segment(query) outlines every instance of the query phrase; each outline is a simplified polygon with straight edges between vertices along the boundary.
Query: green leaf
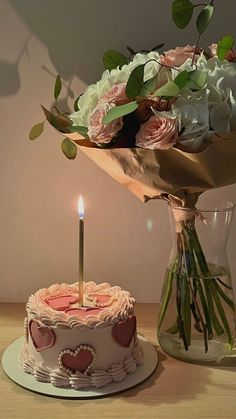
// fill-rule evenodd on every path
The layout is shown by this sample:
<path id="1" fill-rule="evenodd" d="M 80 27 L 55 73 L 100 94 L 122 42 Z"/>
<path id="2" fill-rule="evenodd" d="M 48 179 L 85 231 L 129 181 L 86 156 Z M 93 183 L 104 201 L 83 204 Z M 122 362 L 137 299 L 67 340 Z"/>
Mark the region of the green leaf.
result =
<path id="1" fill-rule="evenodd" d="M 166 43 L 161 43 L 157 45 L 152 48 L 151 51 L 157 51 L 162 48 L 165 44 Z"/>
<path id="2" fill-rule="evenodd" d="M 185 69 L 184 71 L 180 72 L 174 80 L 174 83 L 181 89 L 186 85 L 189 80 L 189 71 L 188 73 Z"/>
<path id="3" fill-rule="evenodd" d="M 175 0 L 172 5 L 172 19 L 176 25 L 179 29 L 183 29 L 188 25 L 191 20 L 193 12 L 194 6 L 189 0 Z"/>
<path id="4" fill-rule="evenodd" d="M 62 86 L 62 82 L 60 76 L 61 75 L 57 75 L 54 87 L 54 97 L 56 102 L 61 92 Z"/>
<path id="5" fill-rule="evenodd" d="M 227 54 L 233 47 L 234 43 L 234 39 L 232 36 L 228 35 L 220 39 L 220 40 L 217 45 L 217 55 L 220 60 L 226 59 L 225 58 Z"/>
<path id="6" fill-rule="evenodd" d="M 200 35 L 205 32 L 208 27 L 210 21 L 214 11 L 214 4 L 204 7 L 198 16 L 196 23 L 197 28 L 199 35 Z"/>
<path id="7" fill-rule="evenodd" d="M 159 96 L 172 97 L 176 96 L 180 93 L 180 89 L 174 81 L 169 81 L 155 92 L 155 96 Z"/>
<path id="8" fill-rule="evenodd" d="M 205 85 L 208 75 L 206 72 L 199 70 L 195 70 L 188 73 L 189 75 L 189 82 L 187 83 L 187 87 L 194 90 L 198 90 L 202 88 Z"/>
<path id="9" fill-rule="evenodd" d="M 67 158 L 70 159 L 75 159 L 75 158 L 77 154 L 77 147 L 68 137 L 64 138 L 61 144 L 61 147 L 62 151 Z"/>
<path id="10" fill-rule="evenodd" d="M 30 140 L 34 140 L 39 137 L 42 133 L 44 129 L 44 122 L 40 122 L 42 123 L 38 123 L 34 125 L 31 129 L 29 134 L 29 138 Z"/>
<path id="11" fill-rule="evenodd" d="M 110 49 L 105 52 L 103 56 L 103 63 L 106 69 L 107 69 L 110 71 L 118 67 L 120 68 L 124 65 L 128 63 L 128 60 L 124 55 L 117 51 Z"/>
<path id="12" fill-rule="evenodd" d="M 77 132 L 83 136 L 85 138 L 89 138 L 87 134 L 88 132 L 88 128 L 83 126 L 75 126 L 73 125 L 68 128 L 70 132 Z"/>
<path id="13" fill-rule="evenodd" d="M 75 112 L 79 111 L 78 102 L 79 98 L 83 95 L 82 94 L 78 96 L 74 102 L 74 103 L 73 107 Z"/>
<path id="14" fill-rule="evenodd" d="M 108 124 L 112 121 L 123 116 L 131 113 L 135 111 L 138 107 L 138 103 L 135 101 L 122 105 L 116 106 L 110 109 L 103 119 L 103 124 Z"/>
<path id="15" fill-rule="evenodd" d="M 139 96 L 146 96 L 152 94 L 155 89 L 157 85 L 158 78 L 158 74 L 157 74 L 145 82 L 140 92 L 139 91 Z"/>
<path id="16" fill-rule="evenodd" d="M 131 55 L 135 55 L 136 53 L 133 48 L 132 48 L 128 46 L 126 48 Z"/>
<path id="17" fill-rule="evenodd" d="M 144 85 L 143 76 L 144 78 L 144 71 L 145 63 L 134 68 L 130 75 L 126 85 L 126 96 L 131 99 L 133 99 L 137 96 L 138 96 L 140 92 Z"/>
<path id="18" fill-rule="evenodd" d="M 48 110 L 42 105 L 41 106 L 43 111 L 45 115 L 47 120 L 54 128 L 63 133 L 67 133 L 70 132 L 69 127 L 73 123 L 69 119 L 60 115 L 56 115 L 51 112 Z"/>

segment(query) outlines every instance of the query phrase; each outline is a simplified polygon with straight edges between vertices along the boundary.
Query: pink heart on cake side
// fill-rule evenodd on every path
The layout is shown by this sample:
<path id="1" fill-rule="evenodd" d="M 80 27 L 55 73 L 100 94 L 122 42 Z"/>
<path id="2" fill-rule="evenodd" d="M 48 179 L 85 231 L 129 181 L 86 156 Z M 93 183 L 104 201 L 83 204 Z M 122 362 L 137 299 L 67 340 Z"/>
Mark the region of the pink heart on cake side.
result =
<path id="1" fill-rule="evenodd" d="M 48 305 L 55 310 L 62 311 L 63 311 L 71 306 L 69 305 L 74 303 L 78 300 L 78 296 L 68 295 L 64 296 L 54 297 L 50 297 L 45 300 L 47 304 Z"/>
<path id="2" fill-rule="evenodd" d="M 53 346 L 54 343 L 56 338 L 54 333 L 53 330 L 46 326 L 42 326 L 41 324 L 34 320 L 31 320 L 29 324 L 29 330 L 32 341 L 34 346 L 38 352 L 42 351 Z"/>
<path id="3" fill-rule="evenodd" d="M 115 324 L 112 329 L 112 335 L 116 342 L 120 345 L 124 347 L 129 347 L 136 330 L 136 316 L 132 316 L 126 321 L 121 321 Z"/>
<path id="4" fill-rule="evenodd" d="M 59 355 L 58 360 L 60 368 L 68 372 L 74 373 L 77 372 L 86 373 L 90 370 L 93 365 L 95 361 L 96 355 L 95 350 L 91 346 L 87 345 L 80 345 L 77 349 L 73 351 L 69 349 L 63 350 Z"/>

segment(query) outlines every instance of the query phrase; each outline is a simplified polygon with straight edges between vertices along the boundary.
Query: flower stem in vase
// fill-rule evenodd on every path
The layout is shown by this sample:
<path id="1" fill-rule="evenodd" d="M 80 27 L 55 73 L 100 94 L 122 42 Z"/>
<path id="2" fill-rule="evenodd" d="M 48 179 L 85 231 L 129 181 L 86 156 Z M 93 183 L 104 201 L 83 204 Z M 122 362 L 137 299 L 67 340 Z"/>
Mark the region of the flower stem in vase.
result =
<path id="1" fill-rule="evenodd" d="M 226 352 L 232 350 L 234 339 L 232 321 L 235 311 L 234 304 L 231 293 L 232 289 L 227 269 L 220 265 L 208 263 L 199 239 L 195 226 L 195 217 L 180 222 L 176 231 L 176 242 L 174 263 L 170 264 L 166 272 L 165 283 L 162 294 L 158 326 L 158 335 L 159 341 L 164 350 L 166 344 L 168 354 L 178 354 L 184 359 L 184 352 L 188 354 L 188 359 L 203 359 L 204 353 L 208 361 L 218 356 L 216 351 L 221 351 L 224 346 Z"/>

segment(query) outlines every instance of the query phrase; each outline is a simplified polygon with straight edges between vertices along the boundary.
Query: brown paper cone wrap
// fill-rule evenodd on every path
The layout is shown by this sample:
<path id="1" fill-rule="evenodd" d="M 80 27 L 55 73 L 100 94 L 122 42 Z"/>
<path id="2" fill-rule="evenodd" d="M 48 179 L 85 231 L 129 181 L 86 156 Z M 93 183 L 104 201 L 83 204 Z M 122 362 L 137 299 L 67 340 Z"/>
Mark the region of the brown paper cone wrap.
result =
<path id="1" fill-rule="evenodd" d="M 100 167 L 117 181 L 126 187 L 142 201 L 146 201 L 152 199 L 162 198 L 168 195 L 178 198 L 187 206 L 189 196 L 199 196 L 203 191 L 236 183 L 236 132 L 224 134 L 215 134 L 210 145 L 202 151 L 197 153 L 187 153 L 176 148 L 172 148 L 167 150 L 153 150 L 137 148 L 122 148 L 100 149 L 93 145 L 89 140 L 85 140 L 79 134 L 75 133 L 66 135 L 75 142 L 79 149 Z"/>

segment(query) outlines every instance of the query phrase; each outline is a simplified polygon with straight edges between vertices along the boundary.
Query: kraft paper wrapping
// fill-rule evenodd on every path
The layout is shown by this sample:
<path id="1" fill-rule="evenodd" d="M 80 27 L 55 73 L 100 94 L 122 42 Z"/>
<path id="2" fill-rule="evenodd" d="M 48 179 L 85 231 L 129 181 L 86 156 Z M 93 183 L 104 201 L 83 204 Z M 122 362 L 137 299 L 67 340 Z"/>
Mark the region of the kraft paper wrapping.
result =
<path id="1" fill-rule="evenodd" d="M 213 136 L 212 141 L 203 151 L 196 153 L 187 153 L 176 148 L 172 148 L 167 150 L 155 150 L 136 148 L 122 148 L 100 149 L 93 145 L 89 140 L 85 140 L 79 134 L 75 133 L 66 135 L 75 142 L 79 149 L 100 167 L 122 185 L 126 187 L 142 201 L 166 197 L 176 197 L 177 200 L 181 199 L 182 205 L 188 206 L 189 197 L 196 197 L 194 204 L 195 205 L 197 197 L 204 191 L 236 183 L 236 132 L 232 132 L 225 134 L 217 134 Z"/>

